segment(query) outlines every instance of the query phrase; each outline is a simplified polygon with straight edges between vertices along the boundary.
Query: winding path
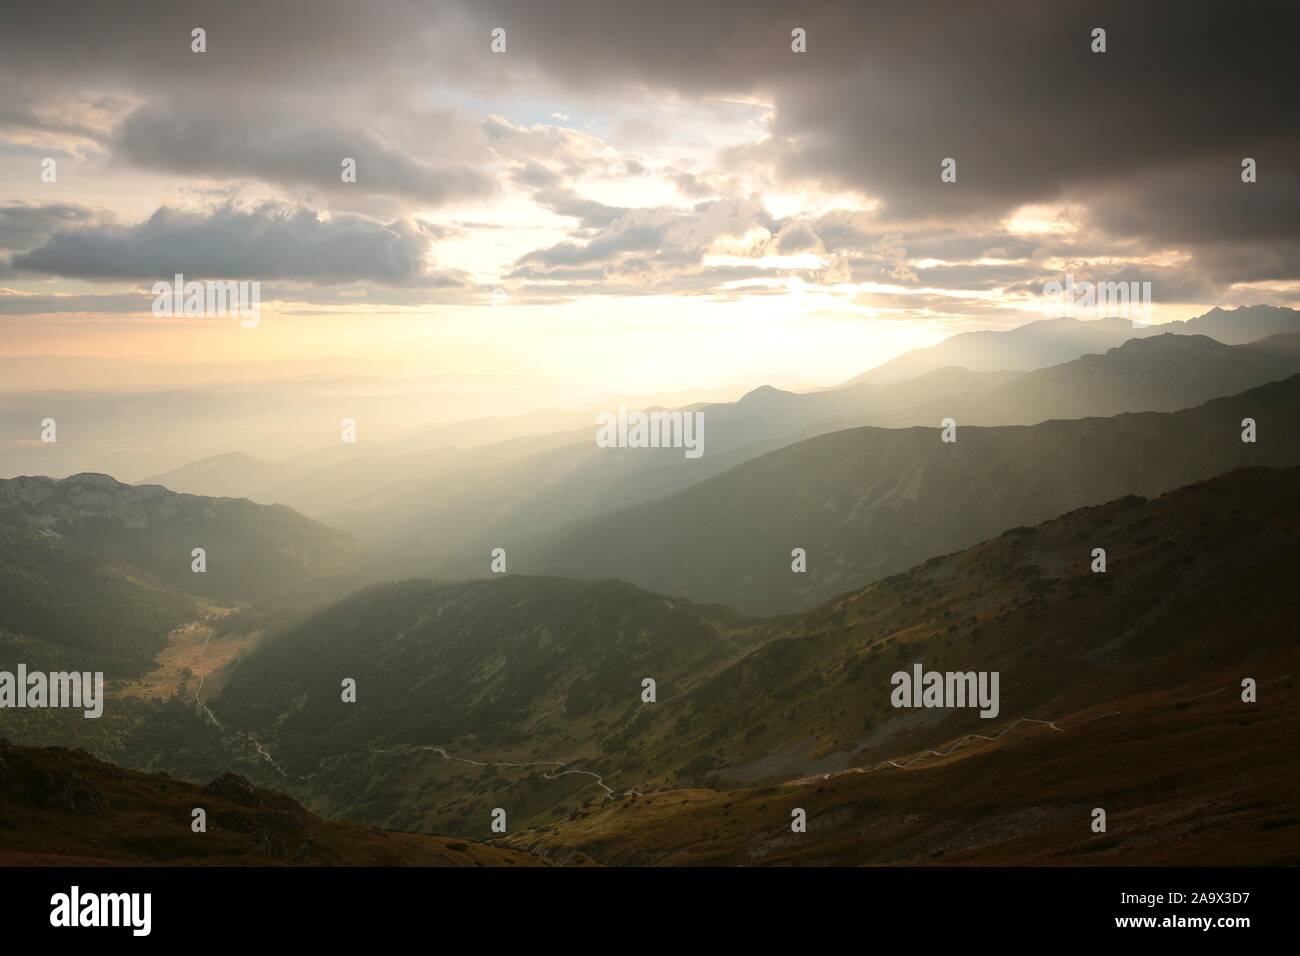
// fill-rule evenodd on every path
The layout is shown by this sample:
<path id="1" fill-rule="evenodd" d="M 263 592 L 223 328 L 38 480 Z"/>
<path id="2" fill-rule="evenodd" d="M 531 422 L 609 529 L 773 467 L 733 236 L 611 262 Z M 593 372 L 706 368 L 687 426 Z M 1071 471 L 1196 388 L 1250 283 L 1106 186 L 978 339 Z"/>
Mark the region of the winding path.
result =
<path id="1" fill-rule="evenodd" d="M 919 761 L 928 757 L 944 758 L 951 755 L 974 740 L 981 740 L 995 742 L 1022 723 L 1029 723 L 1046 726 L 1055 731 L 1065 733 L 1064 729 L 1058 726 L 1054 721 L 1031 718 L 1018 718 L 1001 731 L 995 735 L 969 734 L 961 736 L 946 750 L 927 749 L 898 759 L 886 759 L 868 767 L 855 767 L 827 773 L 816 774 L 786 782 L 785 786 L 805 785 L 817 780 L 826 780 L 832 777 L 855 773 L 860 774 L 868 774 L 887 767 L 898 769 L 906 769 Z"/>
<path id="2" fill-rule="evenodd" d="M 483 768 L 490 767 L 499 767 L 515 769 L 524 769 L 534 767 L 563 767 L 570 761 L 549 760 L 525 762 L 496 762 L 475 760 L 450 754 L 445 748 L 438 746 L 422 746 L 413 749 L 435 752 L 445 760 Z M 606 792 L 606 799 L 614 799 L 618 794 L 604 782 L 603 776 L 594 772 L 578 769 L 570 769 L 557 772 L 550 771 L 542 775 L 545 779 L 552 780 L 571 774 L 593 777 L 594 782 Z M 399 754 L 403 751 L 375 749 L 371 752 L 389 755 Z M 638 793 L 634 789 L 624 793 Z"/>
<path id="3" fill-rule="evenodd" d="M 1034 718 L 1017 718 L 995 735 L 972 733 L 961 736 L 945 749 L 926 749 L 900 758 L 883 760 L 866 767 L 853 767 L 831 772 L 814 774 L 785 782 L 782 786 L 798 786 L 849 774 L 869 774 L 885 768 L 907 769 L 927 758 L 946 758 L 976 740 L 996 742 L 1021 724 L 1039 725 L 1059 733 L 1067 732 L 1054 721 Z M 436 753 L 444 760 L 482 768 L 526 769 L 539 767 L 562 768 L 571 761 L 547 760 L 518 762 L 477 760 L 452 754 L 440 746 L 425 745 L 394 750 L 370 748 L 369 753 L 395 756 L 412 751 L 426 751 Z M 240 736 L 252 743 L 259 754 L 284 778 L 290 777 L 255 736 L 243 731 L 227 731 L 208 707 L 199 697 L 196 690 L 195 699 L 219 730 Z M 544 779 L 555 780 L 568 775 L 588 776 L 604 791 L 606 800 L 615 799 L 620 793 L 606 784 L 602 775 L 592 771 L 571 768 L 549 770 L 543 774 Z M 1230 685 L 1190 698 L 1195 701 L 1230 689 Z M 1115 710 L 1110 710 L 1091 718 L 1087 723 L 1120 714 Z M 623 795 L 644 796 L 645 792 L 635 787 L 622 791 Z M 1260 686 L 1292 678 L 1293 673 L 1261 682 Z M 319 766 L 311 775 L 296 775 L 299 781 L 309 781 L 321 771 Z M 322 766 L 330 761 L 347 757 L 342 754 L 322 760 Z"/>

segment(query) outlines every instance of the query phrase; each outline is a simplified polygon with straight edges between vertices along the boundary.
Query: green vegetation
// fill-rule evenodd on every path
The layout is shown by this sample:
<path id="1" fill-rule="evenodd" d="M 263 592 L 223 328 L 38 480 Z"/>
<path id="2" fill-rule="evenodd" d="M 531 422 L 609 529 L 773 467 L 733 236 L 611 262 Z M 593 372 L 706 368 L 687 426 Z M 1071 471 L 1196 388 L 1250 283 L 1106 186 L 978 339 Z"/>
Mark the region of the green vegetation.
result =
<path id="1" fill-rule="evenodd" d="M 198 614 L 195 601 L 146 572 L 89 549 L 75 547 L 53 533 L 35 530 L 0 512 L 0 625 L 8 632 L 34 638 L 20 649 L 40 655 L 26 660 L 33 666 L 44 666 L 56 658 L 77 670 L 100 669 L 112 675 L 134 674 L 147 667 L 166 642 L 167 632 Z M 0 662 L 17 661 L 20 648 L 0 638 Z M 78 655 L 75 664 L 63 654 L 51 654 L 50 644 L 91 652 L 92 657 Z"/>
<path id="2" fill-rule="evenodd" d="M 22 478 L 0 481 L 0 630 L 9 636 L 0 642 L 0 664 L 17 662 L 19 652 L 37 655 L 23 660 L 33 667 L 58 659 L 79 670 L 101 670 L 113 677 L 136 675 L 149 668 L 166 643 L 168 632 L 202 614 L 196 596 L 222 599 L 247 597 L 283 607 L 345 570 L 354 548 L 348 537 L 288 510 L 228 499 L 206 499 L 174 494 L 156 486 L 129 487 L 103 475 L 81 475 L 66 479 Z M 207 573 L 193 572 L 191 553 L 196 546 L 207 550 Z M 222 627 L 229 629 L 252 622 L 261 611 L 248 610 Z M 53 651 L 54 646 L 77 650 L 75 659 Z M 20 645 L 14 642 L 19 635 L 30 640 Z"/>

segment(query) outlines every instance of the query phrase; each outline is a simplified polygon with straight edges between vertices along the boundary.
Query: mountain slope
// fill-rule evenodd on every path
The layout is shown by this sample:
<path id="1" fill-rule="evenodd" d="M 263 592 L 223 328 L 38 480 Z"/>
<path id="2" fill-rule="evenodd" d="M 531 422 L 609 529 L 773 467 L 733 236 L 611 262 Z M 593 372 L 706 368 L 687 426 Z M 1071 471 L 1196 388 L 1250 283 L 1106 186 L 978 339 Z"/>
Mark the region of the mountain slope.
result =
<path id="1" fill-rule="evenodd" d="M 385 826 L 479 835 L 492 808 L 508 809 L 514 843 L 559 860 L 576 851 L 603 862 L 896 862 L 969 852 L 972 863 L 1085 852 L 1089 811 L 1100 799 L 1122 821 L 1164 801 L 1180 824 L 1153 841 L 1127 839 L 1125 860 L 1164 852 L 1205 807 L 1238 804 L 1259 861 L 1300 853 L 1300 827 L 1264 842 L 1255 837 L 1284 818 L 1286 768 L 1297 766 L 1297 745 L 1277 742 L 1295 728 L 1295 680 L 1300 662 L 1291 627 L 1300 604 L 1292 584 L 1300 567 L 1300 469 L 1246 468 L 1148 500 L 1129 496 L 1019 529 L 833 600 L 807 614 L 759 620 L 668 599 L 618 583 L 511 577 L 441 586 L 416 581 L 362 591 L 246 659 L 215 707 L 223 723 L 253 740 L 278 763 L 284 786 L 322 811 Z M 1001 675 L 997 715 L 987 720 L 971 709 L 902 710 L 891 706 L 892 673 L 918 664 L 933 670 L 994 671 Z M 805 849 L 780 840 L 792 806 L 818 807 L 859 829 L 878 816 L 882 843 L 854 844 L 853 832 L 832 827 Z M 1232 705 L 1243 676 L 1259 682 L 1259 708 Z M 1184 854 L 1209 845 L 1230 860 L 1232 842 L 1215 832 L 1211 841 L 1174 848 Z M 357 679 L 357 702 L 340 701 L 341 676 Z M 642 678 L 655 677 L 657 700 L 641 700 Z M 1091 571 L 1097 546 L 1107 549 L 1106 572 Z M 1002 785 L 1013 768 L 1024 790 L 1010 795 Z M 1055 834 L 1056 844 L 1034 845 L 1033 834 Z"/>
<path id="2" fill-rule="evenodd" d="M 692 406 L 704 417 L 704 457 L 686 460 L 679 449 L 600 449 L 594 445 L 595 426 L 474 447 L 383 453 L 373 448 L 334 448 L 275 464 L 229 455 L 198 462 L 155 479 L 172 488 L 209 494 L 232 494 L 285 503 L 353 534 L 371 556 L 372 580 L 426 573 L 457 578 L 482 574 L 491 548 L 528 549 L 570 523 L 663 497 L 801 439 L 856 426 L 933 425 L 956 409 L 965 423 L 1027 424 L 1055 417 L 1080 417 L 1143 410 L 1173 410 L 1296 372 L 1293 348 L 1230 351 L 1204 339 L 1181 351 L 1165 331 L 1230 333 L 1251 338 L 1270 330 L 1300 328 L 1292 311 L 1261 308 L 1213 313 L 1187 322 L 1136 330 L 1127 320 L 1037 322 L 1008 333 L 973 333 L 976 341 L 995 343 L 989 356 L 1030 354 L 1033 361 L 1005 363 L 959 345 L 934 347 L 939 364 L 998 369 L 1077 361 L 1017 389 L 1018 372 L 945 367 L 928 359 L 910 377 L 887 375 L 883 384 L 870 376 L 838 388 L 796 394 L 762 386 L 735 402 Z M 1141 353 L 1125 349 L 1094 362 L 1076 360 L 1080 354 L 1115 347 L 1136 336 L 1154 336 L 1163 343 Z M 1194 362 L 1188 352 L 1198 349 L 1205 354 Z"/>
<path id="3" fill-rule="evenodd" d="M 1131 319 L 1115 317 L 1092 320 L 1061 318 L 1036 321 L 1005 331 L 987 330 L 954 334 L 937 345 L 908 352 L 845 383 L 869 382 L 879 384 L 900 381 L 941 367 L 956 366 L 974 370 L 1037 369 L 1070 361 L 1087 354 L 1104 352 L 1134 338 L 1168 333 L 1204 335 L 1228 345 L 1241 344 L 1273 335 L 1300 332 L 1300 311 L 1263 305 L 1227 310 L 1216 308 L 1194 319 L 1137 327 Z"/>
<path id="4" fill-rule="evenodd" d="M 245 501 L 178 495 L 156 486 L 130 487 L 103 475 L 80 475 L 61 480 L 22 478 L 0 481 L 0 666 L 23 662 L 36 669 L 102 670 L 110 677 L 137 676 L 155 666 L 155 658 L 168 644 L 170 631 L 207 615 L 206 600 L 261 603 L 257 622 L 315 603 L 348 572 L 355 547 L 347 536 L 281 507 L 265 507 Z M 193 571 L 193 548 L 206 549 L 207 572 Z M 234 616 L 225 619 L 227 632 L 241 620 Z"/>
<path id="5" fill-rule="evenodd" d="M 59 540 L 68 546 L 126 562 L 187 593 L 222 599 L 255 599 L 326 576 L 340 573 L 349 563 L 355 546 L 347 536 L 281 506 L 261 506 L 245 500 L 207 498 L 173 493 L 159 486 L 129 486 L 104 475 L 82 474 L 59 480 L 35 477 L 0 480 L 0 519 Z M 206 549 L 207 571 L 194 573 L 191 554 L 194 548 Z"/>
<path id="6" fill-rule="evenodd" d="M 77 751 L 60 748 L 37 749 L 12 746 L 0 738 L 0 866 L 60 865 L 76 866 L 152 864 L 242 866 L 289 865 L 408 866 L 537 866 L 541 860 L 517 851 L 474 842 L 383 831 L 320 819 L 283 794 L 259 790 L 235 774 L 224 775 L 203 788 L 162 776 L 124 770 Z M 208 832 L 193 834 L 191 811 L 198 806 L 206 811 Z"/>
<path id="7" fill-rule="evenodd" d="M 952 401 L 932 402 L 925 406 L 909 408 L 895 424 L 934 424 L 951 415 L 961 424 L 976 425 L 1028 424 L 1058 418 L 1078 418 L 1144 411 L 1174 411 L 1300 373 L 1300 332 L 1233 346 L 1224 345 L 1207 336 L 1163 334 L 1133 339 L 1100 355 L 1086 355 L 1076 360 L 1023 374 L 1002 385 L 963 397 L 956 407 Z"/>
<path id="8" fill-rule="evenodd" d="M 213 497 L 247 498 L 263 504 L 283 504 L 317 518 L 345 503 L 400 481 L 429 481 L 471 468 L 502 464 L 574 441 L 573 434 L 549 433 L 543 435 L 519 437 L 471 448 L 443 447 L 396 452 L 384 445 L 364 443 L 339 445 L 302 454 L 286 460 L 269 461 L 238 453 L 208 457 L 148 479 L 144 484 L 162 485 L 175 491 Z"/>
<path id="9" fill-rule="evenodd" d="M 1010 729 L 995 742 L 953 740 L 938 749 L 949 758 L 898 754 L 902 769 L 889 764 L 754 789 L 664 789 L 595 809 L 551 826 L 511 834 L 506 844 L 557 862 L 594 860 L 607 865 L 781 866 L 927 865 L 974 866 L 1294 866 L 1300 863 L 1300 822 L 1293 811 L 1300 801 L 1300 698 L 1294 678 L 1269 683 L 1270 707 L 1252 709 L 1233 694 L 1240 675 L 1225 671 L 1187 689 L 1169 688 L 1051 721 L 1050 726 L 1026 722 Z M 807 812 L 807 832 L 795 835 L 789 826 L 794 807 Z M 1091 830 L 1095 807 L 1107 811 L 1107 832 Z"/>
<path id="10" fill-rule="evenodd" d="M 286 783 L 330 811 L 402 828 L 418 826 L 463 834 L 469 818 L 488 812 L 463 785 L 467 769 L 473 781 L 481 774 L 433 751 L 438 746 L 469 761 L 526 763 L 544 761 L 514 794 L 512 817 L 546 812 L 572 793 L 601 794 L 595 780 L 607 763 L 598 741 L 642 713 L 642 679 L 653 676 L 665 688 L 685 686 L 731 664 L 755 644 L 752 626 L 727 609 L 700 607 L 652 595 L 618 581 L 588 582 L 511 576 L 447 585 L 415 580 L 364 589 L 264 646 L 241 663 L 213 707 L 223 724 L 255 735 L 282 766 Z M 583 770 L 559 779 L 544 777 L 576 759 Z M 435 788 L 414 813 L 403 795 Z M 356 703 L 342 702 L 343 679 L 356 680 Z"/>
<path id="11" fill-rule="evenodd" d="M 1033 523 L 1074 508 L 1129 494 L 1153 495 L 1248 464 L 1288 466 L 1300 463 L 1300 375 L 1177 413 L 1146 413 L 1043 423 L 1028 427 L 958 428 L 956 442 L 944 443 L 939 429 L 852 429 L 821 436 L 778 450 L 671 496 L 577 524 L 516 569 L 579 577 L 616 576 L 649 589 L 729 604 L 751 613 L 772 613 L 807 607 L 851 587 L 868 583 L 938 554 L 968 546 L 1016 525 Z M 1259 422 L 1257 443 L 1241 442 L 1242 421 L 1249 416 Z M 807 573 L 791 573 L 791 551 L 807 549 Z"/>
<path id="12" fill-rule="evenodd" d="M 1300 373 L 1300 332 L 1230 347 L 1205 336 L 1161 334 L 1127 341 L 1123 346 L 1030 373 L 973 372 L 949 367 L 889 385 L 864 383 L 802 395 L 761 387 L 733 404 L 702 406 L 704 456 L 686 460 L 679 449 L 608 449 L 595 447 L 591 437 L 498 467 L 478 468 L 426 482 L 395 483 L 325 519 L 354 533 L 375 553 L 385 556 L 388 575 L 431 572 L 457 577 L 483 573 L 487 553 L 496 546 L 528 554 L 535 544 L 567 524 L 665 496 L 800 440 L 860 425 L 935 425 L 952 415 L 962 424 L 1031 424 L 1054 418 L 1079 418 L 1135 411 L 1171 411 Z M 709 599 L 736 600 L 724 592 Z"/>
<path id="13" fill-rule="evenodd" d="M 704 456 L 688 459 L 681 448 L 606 449 L 595 446 L 596 423 L 551 448 L 509 460 L 496 460 L 441 475 L 395 482 L 321 514 L 326 523 L 349 530 L 380 563 L 386 577 L 433 573 L 457 577 L 484 573 L 490 548 L 504 546 L 508 551 L 535 536 L 549 533 L 570 522 L 651 499 L 685 487 L 796 440 L 855 424 L 888 423 L 903 408 L 943 397 L 975 393 L 1011 378 L 1005 373 L 976 374 L 960 369 L 944 369 L 912 382 L 886 386 L 867 385 L 804 395 L 761 387 L 734 403 L 702 406 Z M 473 450 L 482 457 L 490 448 Z"/>
<path id="14" fill-rule="evenodd" d="M 1300 602 L 1292 586 L 1300 569 L 1300 469 L 1247 468 L 1149 500 L 1127 497 L 1015 531 L 863 589 L 782 625 L 783 635 L 659 708 L 626 742 L 627 759 L 642 768 L 640 794 L 510 838 L 513 844 L 562 860 L 571 851 L 607 863 L 993 863 L 1294 864 L 1300 860 L 1300 774 L 1300 650 L 1292 637 Z M 903 709 L 892 706 L 892 673 L 918 664 L 929 670 L 995 672 L 1000 676 L 999 714 L 986 720 L 971 708 Z M 796 806 L 808 810 L 808 833 L 792 834 L 789 815 Z M 1106 834 L 1090 829 L 1095 806 L 1109 814 Z M 1105 573 L 1092 572 L 1094 546 L 1109 552 Z M 1245 677 L 1257 684 L 1255 703 L 1241 698 Z"/>
<path id="15" fill-rule="evenodd" d="M 196 601 L 152 575 L 112 557 L 72 546 L 57 536 L 31 527 L 9 515 L 0 514 L 0 663 L 10 665 L 22 661 L 34 667 L 87 669 L 129 673 L 143 668 L 164 645 L 169 630 L 199 615 Z"/>

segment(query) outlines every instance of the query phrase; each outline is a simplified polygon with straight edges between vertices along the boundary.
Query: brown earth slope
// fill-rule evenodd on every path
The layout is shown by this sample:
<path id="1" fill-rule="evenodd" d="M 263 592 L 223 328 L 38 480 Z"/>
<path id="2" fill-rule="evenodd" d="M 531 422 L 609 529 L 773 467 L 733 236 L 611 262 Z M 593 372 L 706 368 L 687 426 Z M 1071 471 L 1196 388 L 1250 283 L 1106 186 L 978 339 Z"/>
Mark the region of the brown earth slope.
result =
<path id="1" fill-rule="evenodd" d="M 1121 711 L 1100 707 L 1041 725 L 1020 722 L 995 741 L 957 739 L 928 752 L 899 756 L 898 760 L 759 789 L 655 791 L 583 818 L 511 838 L 510 844 L 556 861 L 593 859 L 609 865 L 1300 865 L 1300 713 L 1295 678 L 1262 685 L 1260 704 L 1242 704 L 1234 684 L 1201 696 L 1197 687 L 1114 701 Z M 796 807 L 807 811 L 807 833 L 792 833 L 791 814 Z M 1093 809 L 1107 811 L 1106 833 L 1091 831 Z M 1293 656 L 1260 661 L 1260 665 L 1294 667 Z"/>
<path id="2" fill-rule="evenodd" d="M 0 866 L 51 865 L 151 865 L 534 866 L 541 861 L 525 853 L 471 841 L 380 830 L 321 819 L 282 794 L 255 788 L 242 778 L 228 773 L 203 788 L 160 775 L 124 770 L 76 749 L 15 747 L 0 739 Z M 207 833 L 191 831 L 192 809 L 202 807 L 207 813 Z"/>
<path id="3" fill-rule="evenodd" d="M 1296 581 L 1300 571 L 1300 471 L 1250 468 L 1147 500 L 1132 497 L 1073 512 L 1033 528 L 1022 528 L 833 601 L 717 676 L 668 701 L 626 743 L 628 755 L 650 754 L 641 793 L 512 837 L 511 844 L 559 860 L 576 851 L 604 863 L 995 863 L 1300 864 L 1300 756 Z M 897 709 L 890 705 L 891 674 L 920 662 L 929 670 L 998 671 L 1002 711 L 990 720 L 969 709 Z M 1107 572 L 1091 573 L 1092 548 L 1108 550 Z M 807 833 L 790 831 L 794 808 L 808 811 Z M 1089 827 L 1095 807 L 1109 814 L 1106 833 Z M 1242 680 L 1258 683 L 1258 701 L 1242 701 Z"/>

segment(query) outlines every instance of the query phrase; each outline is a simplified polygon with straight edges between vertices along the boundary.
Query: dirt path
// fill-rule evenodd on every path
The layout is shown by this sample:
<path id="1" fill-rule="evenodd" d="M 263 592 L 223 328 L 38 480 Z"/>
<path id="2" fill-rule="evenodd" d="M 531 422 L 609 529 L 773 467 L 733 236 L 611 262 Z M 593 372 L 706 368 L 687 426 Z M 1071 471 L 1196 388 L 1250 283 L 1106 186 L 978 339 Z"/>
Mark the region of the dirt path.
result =
<path id="1" fill-rule="evenodd" d="M 538 767 L 562 767 L 571 761 L 549 760 L 524 762 L 490 761 L 479 761 L 450 754 L 445 748 L 437 746 L 422 746 L 413 749 L 435 752 L 445 760 L 483 768 L 488 767 L 496 768 L 523 769 Z M 618 793 L 606 784 L 603 777 L 595 772 L 578 769 L 569 769 L 557 772 L 551 771 L 543 774 L 544 779 L 553 780 L 568 775 L 579 775 L 592 777 L 594 782 L 606 792 L 606 799 L 614 799 Z M 375 749 L 371 752 L 394 756 L 402 751 Z M 624 793 L 639 793 L 633 789 Z"/>
<path id="2" fill-rule="evenodd" d="M 787 782 L 784 786 L 797 786 L 848 774 L 868 774 L 887 767 L 898 769 L 907 769 L 919 761 L 930 757 L 942 759 L 951 755 L 977 740 L 996 742 L 1016 727 L 1025 723 L 1045 726 L 1056 732 L 1066 732 L 1053 721 L 1030 718 L 1018 718 L 995 735 L 969 734 L 959 737 L 947 750 L 928 749 L 896 759 L 887 759 L 867 767 L 855 767 L 833 772 L 817 774 Z"/>

